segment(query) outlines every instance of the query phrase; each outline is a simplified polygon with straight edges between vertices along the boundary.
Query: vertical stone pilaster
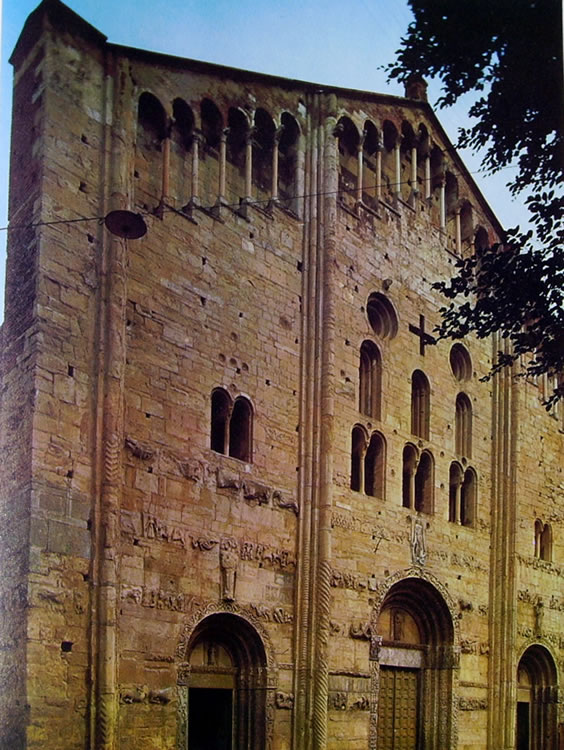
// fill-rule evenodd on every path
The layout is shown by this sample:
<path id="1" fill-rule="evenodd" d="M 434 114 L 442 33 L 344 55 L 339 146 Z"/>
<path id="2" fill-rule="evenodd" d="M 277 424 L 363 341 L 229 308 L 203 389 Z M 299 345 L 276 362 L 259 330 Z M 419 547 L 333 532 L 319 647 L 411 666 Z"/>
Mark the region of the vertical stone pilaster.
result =
<path id="1" fill-rule="evenodd" d="M 121 457 L 124 440 L 125 309 L 127 300 L 126 283 L 126 240 L 105 232 L 101 265 L 101 295 L 99 301 L 99 370 L 98 401 L 96 450 L 99 457 L 99 491 L 96 506 L 94 530 L 95 542 L 94 583 L 96 589 L 94 621 L 95 625 L 94 650 L 95 676 L 94 747 L 98 750 L 114 750 L 116 745 L 117 693 L 117 615 L 119 551 L 119 513 L 122 477 Z M 132 124 L 127 114 L 127 102 L 132 98 L 128 85 L 129 77 L 108 53 L 105 96 L 106 117 L 105 142 L 106 210 L 128 209 L 132 174 L 130 161 Z"/>
<path id="2" fill-rule="evenodd" d="M 316 596 L 315 662 L 313 720 L 313 750 L 322 750 L 327 747 L 328 694 L 329 668 L 328 659 L 330 606 L 331 552 L 331 518 L 333 487 L 334 402 L 335 338 L 336 314 L 335 304 L 336 228 L 337 213 L 336 200 L 338 181 L 338 155 L 335 134 L 336 120 L 332 113 L 325 119 L 323 153 L 323 193 L 325 197 L 323 203 L 322 229 L 323 247 L 321 251 L 322 272 L 320 292 L 321 328 L 320 341 L 322 345 L 321 358 L 319 418 L 320 430 L 317 513 L 318 521 L 317 537 Z"/>
<path id="3" fill-rule="evenodd" d="M 518 391 L 512 368 L 505 368 L 493 378 L 492 509 L 492 526 L 490 572 L 490 602 L 489 613 L 490 647 L 488 735 L 488 750 L 508 750 L 514 747 L 516 687 L 515 683 L 516 657 L 514 651 L 517 615 L 515 553 L 517 523 L 516 500 L 516 474 Z M 498 336 L 494 336 L 492 344 L 493 354 L 507 346 Z"/>

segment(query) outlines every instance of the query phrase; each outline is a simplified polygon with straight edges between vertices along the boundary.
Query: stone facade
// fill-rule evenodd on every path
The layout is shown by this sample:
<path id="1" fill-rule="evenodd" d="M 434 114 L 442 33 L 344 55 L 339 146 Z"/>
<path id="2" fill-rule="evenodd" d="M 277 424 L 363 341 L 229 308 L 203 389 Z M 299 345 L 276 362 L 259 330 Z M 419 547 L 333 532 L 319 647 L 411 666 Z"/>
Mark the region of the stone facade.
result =
<path id="1" fill-rule="evenodd" d="M 495 240 L 502 231 L 427 103 L 420 81 L 402 98 L 296 82 L 114 45 L 57 0 L 45 0 L 29 18 L 12 57 L 15 75 L 6 312 L 2 335 L 2 695 L 1 748 L 187 749 L 424 748 L 556 750 L 562 721 L 564 531 L 562 419 L 541 406 L 546 384 L 515 379 L 510 371 L 482 383 L 500 341 L 431 342 L 442 300 L 432 288 L 470 247 Z M 137 240 L 129 227 L 107 230 L 102 218 L 119 209 L 142 214 L 148 231 Z"/>

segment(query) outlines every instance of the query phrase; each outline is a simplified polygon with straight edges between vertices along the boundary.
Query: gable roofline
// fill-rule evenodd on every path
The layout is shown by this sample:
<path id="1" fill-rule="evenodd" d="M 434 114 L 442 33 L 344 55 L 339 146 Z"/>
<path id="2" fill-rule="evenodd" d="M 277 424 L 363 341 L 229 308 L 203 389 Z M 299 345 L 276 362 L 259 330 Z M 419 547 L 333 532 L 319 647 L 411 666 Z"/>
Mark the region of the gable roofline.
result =
<path id="1" fill-rule="evenodd" d="M 106 50 L 112 51 L 116 55 L 171 67 L 189 69 L 196 72 L 209 73 L 238 81 L 257 81 L 284 89 L 299 89 L 309 93 L 335 94 L 341 98 L 350 98 L 406 108 L 420 112 L 430 122 L 445 144 L 449 156 L 455 164 L 460 175 L 467 181 L 481 208 L 501 238 L 504 233 L 504 229 L 442 126 L 430 103 L 397 95 L 380 93 L 289 78 L 281 76 L 242 69 L 222 64 L 209 62 L 108 42 L 107 37 L 80 16 L 60 0 L 43 0 L 27 19 L 10 58 L 10 63 L 17 67 L 19 60 L 29 52 L 47 26 L 46 21 L 54 28 L 79 35 Z"/>

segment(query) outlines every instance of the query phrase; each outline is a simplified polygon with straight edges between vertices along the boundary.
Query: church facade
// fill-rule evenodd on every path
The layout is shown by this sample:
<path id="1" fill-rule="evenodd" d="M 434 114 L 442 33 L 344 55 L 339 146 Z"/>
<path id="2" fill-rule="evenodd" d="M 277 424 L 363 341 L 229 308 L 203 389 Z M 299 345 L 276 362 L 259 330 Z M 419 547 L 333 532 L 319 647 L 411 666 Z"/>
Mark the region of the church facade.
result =
<path id="1" fill-rule="evenodd" d="M 27 21 L 12 56 L 15 78 L 5 319 L 2 331 L 2 525 L 0 746 L 8 748 L 217 750 L 556 750 L 563 747 L 564 478 L 562 414 L 541 405 L 551 383 L 516 378 L 510 370 L 482 382 L 504 340 L 434 341 L 443 301 L 432 284 L 450 277 L 459 256 L 498 240 L 503 231 L 427 102 L 423 81 L 411 81 L 404 97 L 319 86 L 115 45 L 57 0 L 44 0 Z"/>

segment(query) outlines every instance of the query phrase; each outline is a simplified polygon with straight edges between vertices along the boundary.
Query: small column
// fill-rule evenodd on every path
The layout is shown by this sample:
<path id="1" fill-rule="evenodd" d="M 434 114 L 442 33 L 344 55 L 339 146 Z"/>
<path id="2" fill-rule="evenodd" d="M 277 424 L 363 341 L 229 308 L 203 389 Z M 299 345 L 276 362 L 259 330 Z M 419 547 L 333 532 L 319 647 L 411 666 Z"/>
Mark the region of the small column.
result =
<path id="1" fill-rule="evenodd" d="M 439 179 L 439 201 L 440 221 L 440 225 L 441 229 L 445 229 L 446 225 L 446 196 L 445 194 L 446 180 L 444 172 Z"/>
<path id="2" fill-rule="evenodd" d="M 378 142 L 376 156 L 376 197 L 379 202 L 382 197 L 382 155 L 384 147 L 382 134 L 380 132 L 378 135 Z"/>
<path id="3" fill-rule="evenodd" d="M 461 243 L 461 215 L 460 208 L 457 208 L 455 212 L 455 238 L 456 252 L 460 254 L 462 250 Z"/>
<path id="4" fill-rule="evenodd" d="M 170 182 L 170 145 L 171 141 L 169 133 L 163 141 L 163 147 L 162 151 L 163 155 L 162 184 L 161 203 L 163 204 L 167 202 L 169 198 Z"/>
<path id="5" fill-rule="evenodd" d="M 411 151 L 411 195 L 414 202 L 419 192 L 417 180 L 417 146 L 413 144 Z"/>
<path id="6" fill-rule="evenodd" d="M 200 132 L 195 132 L 193 137 L 192 150 L 192 169 L 191 192 L 190 204 L 193 206 L 197 206 L 200 202 L 198 192 L 199 194 L 199 145 L 202 138 Z"/>
<path id="7" fill-rule="evenodd" d="M 431 162 L 430 153 L 428 152 L 425 156 L 425 198 L 428 202 L 431 198 Z"/>
<path id="8" fill-rule="evenodd" d="M 415 508 L 415 478 L 417 467 L 417 462 L 416 462 L 410 475 L 409 480 L 409 508 L 414 511 Z"/>
<path id="9" fill-rule="evenodd" d="M 226 145 L 229 129 L 227 128 L 222 131 L 220 138 L 219 161 L 219 203 L 227 202 L 225 193 L 226 189 L 226 153 L 227 149 Z"/>
<path id="10" fill-rule="evenodd" d="M 363 182 L 363 154 L 364 136 L 360 138 L 357 151 L 357 162 L 358 164 L 357 171 L 358 169 L 357 182 L 356 199 L 358 203 L 362 202 Z"/>
<path id="11" fill-rule="evenodd" d="M 245 182 L 244 193 L 245 191 L 244 200 L 249 203 L 252 199 L 252 149 L 253 145 L 252 142 L 253 128 L 250 128 L 245 139 Z"/>
<path id="12" fill-rule="evenodd" d="M 272 177 L 271 200 L 274 204 L 278 202 L 278 181 L 279 159 L 279 144 L 283 131 L 283 126 L 280 126 L 275 132 L 273 141 L 272 164 Z"/>
<path id="13" fill-rule="evenodd" d="M 401 159 L 399 138 L 394 147 L 395 171 L 395 182 L 394 193 L 396 198 L 399 198 L 401 194 Z"/>
<path id="14" fill-rule="evenodd" d="M 454 520 L 456 524 L 461 525 L 461 496 L 462 478 L 455 484 L 455 497 Z"/>

